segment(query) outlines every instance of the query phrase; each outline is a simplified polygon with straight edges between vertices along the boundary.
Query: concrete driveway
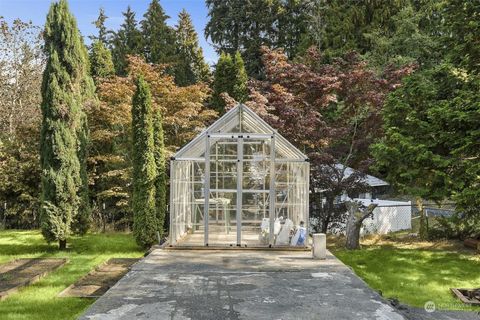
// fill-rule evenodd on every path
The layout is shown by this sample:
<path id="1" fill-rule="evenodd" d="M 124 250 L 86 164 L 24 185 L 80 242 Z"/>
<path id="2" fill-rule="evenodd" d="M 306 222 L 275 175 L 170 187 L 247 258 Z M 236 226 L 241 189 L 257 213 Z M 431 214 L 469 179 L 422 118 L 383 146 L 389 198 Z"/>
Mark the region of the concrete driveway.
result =
<path id="1" fill-rule="evenodd" d="M 80 319 L 100 320 L 117 319 L 197 319 L 201 320 L 226 319 L 260 319 L 296 320 L 313 319 L 398 320 L 405 319 L 342 263 L 330 254 L 325 261 L 312 260 L 310 252 L 298 251 L 208 250 L 178 250 L 156 249 L 148 256 L 135 265 L 132 270 L 102 297 L 95 302 Z"/>

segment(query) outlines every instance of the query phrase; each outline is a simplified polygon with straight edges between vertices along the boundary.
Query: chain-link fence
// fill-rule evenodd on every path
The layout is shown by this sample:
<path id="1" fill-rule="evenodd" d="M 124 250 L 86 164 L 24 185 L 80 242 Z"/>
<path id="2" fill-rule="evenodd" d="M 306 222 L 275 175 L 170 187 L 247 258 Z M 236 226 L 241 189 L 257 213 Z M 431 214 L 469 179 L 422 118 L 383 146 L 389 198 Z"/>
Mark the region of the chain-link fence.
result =
<path id="1" fill-rule="evenodd" d="M 388 234 L 397 232 L 426 235 L 441 222 L 444 222 L 445 218 L 452 217 L 455 212 L 455 206 L 451 203 L 444 203 L 440 205 L 435 203 L 423 203 L 420 210 L 418 205 L 410 201 L 399 201 L 372 199 L 354 199 L 354 201 L 361 202 L 366 208 L 371 204 L 377 205 L 372 214 L 363 221 L 363 226 L 361 230 L 361 235 L 376 234 Z M 326 232 L 322 226 L 327 225 L 327 232 L 334 234 L 344 234 L 348 215 L 347 209 L 344 203 L 338 203 L 330 210 L 337 210 L 332 212 L 327 210 L 321 211 L 318 207 L 310 206 L 310 227 L 313 232 Z"/>
<path id="2" fill-rule="evenodd" d="M 385 234 L 399 232 L 418 234 L 422 233 L 421 227 L 425 229 L 422 231 L 428 233 L 429 229 L 436 226 L 441 218 L 450 217 L 455 213 L 455 208 L 453 204 L 444 204 L 440 205 L 433 203 L 429 203 L 423 204 L 421 210 L 417 205 L 410 202 L 398 203 L 387 201 L 379 201 L 378 205 L 375 209 L 372 215 L 365 219 L 363 223 L 362 234 Z"/>

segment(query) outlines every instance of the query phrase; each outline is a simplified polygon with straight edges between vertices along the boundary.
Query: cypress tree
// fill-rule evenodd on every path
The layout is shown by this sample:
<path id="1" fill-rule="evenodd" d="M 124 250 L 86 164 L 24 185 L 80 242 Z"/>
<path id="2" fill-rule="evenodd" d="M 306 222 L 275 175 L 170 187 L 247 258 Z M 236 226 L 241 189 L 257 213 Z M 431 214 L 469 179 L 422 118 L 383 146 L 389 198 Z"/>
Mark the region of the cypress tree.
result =
<path id="1" fill-rule="evenodd" d="M 122 13 L 125 18 L 124 22 L 121 26 L 119 31 L 114 35 L 112 43 L 112 55 L 115 66 L 116 73 L 119 75 L 125 75 L 126 71 L 127 63 L 126 59 L 127 55 L 135 55 L 142 54 L 142 36 L 138 28 L 135 13 L 131 9 L 129 5 L 127 11 Z"/>
<path id="2" fill-rule="evenodd" d="M 205 62 L 202 49 L 199 45 L 198 36 L 195 30 L 190 16 L 184 8 L 179 14 L 179 18 L 178 23 L 175 29 L 176 39 L 176 50 L 175 81 L 178 86 L 186 86 L 194 84 L 198 82 L 208 82 L 210 79 L 210 70 L 208 64 Z"/>
<path id="3" fill-rule="evenodd" d="M 106 78 L 111 76 L 115 74 L 114 64 L 113 63 L 111 53 L 105 46 L 101 41 L 97 40 L 92 45 L 90 56 L 91 70 L 91 74 L 94 79 L 101 78 Z"/>
<path id="4" fill-rule="evenodd" d="M 225 102 L 221 95 L 223 93 L 227 93 L 238 102 L 245 102 L 248 98 L 248 92 L 247 83 L 248 79 L 243 60 L 239 52 L 237 51 L 233 59 L 230 54 L 222 53 L 219 58 L 218 62 L 215 69 L 213 85 L 212 102 L 212 107 L 221 114 L 225 112 Z"/>
<path id="5" fill-rule="evenodd" d="M 175 46 L 175 39 L 174 30 L 166 24 L 166 20 L 170 17 L 165 13 L 158 0 L 152 0 L 144 16 L 144 18 L 141 22 L 141 26 L 144 49 L 144 54 L 147 62 L 154 63 L 169 63 L 173 61 Z"/>
<path id="6" fill-rule="evenodd" d="M 248 89 L 247 84 L 248 78 L 244 63 L 241 54 L 237 51 L 234 57 L 233 61 L 235 76 L 231 96 L 239 102 L 244 103 L 248 98 Z"/>
<path id="7" fill-rule="evenodd" d="M 89 142 L 89 132 L 88 119 L 86 114 L 82 109 L 79 116 L 79 127 L 76 132 L 78 145 L 77 154 L 80 166 L 80 184 L 78 189 L 79 201 L 80 199 L 78 211 L 72 223 L 72 231 L 76 234 L 83 235 L 89 230 L 91 219 L 91 209 L 89 199 L 88 174 L 87 165 Z M 92 79 L 88 75 L 88 84 L 89 82 L 88 91 L 83 92 L 82 101 L 82 106 L 88 104 L 96 103 L 94 94 L 95 90 Z M 85 57 L 87 57 L 86 49 L 85 51 Z M 88 63 L 86 66 L 88 71 Z"/>
<path id="8" fill-rule="evenodd" d="M 41 149 L 40 158 L 42 171 L 41 188 L 41 208 L 40 213 L 42 233 L 48 242 L 59 241 L 59 249 L 65 249 L 68 236 L 74 231 L 81 233 L 87 232 L 89 218 L 88 191 L 86 168 L 86 163 L 88 136 L 88 128 L 86 116 L 82 109 L 83 105 L 94 98 L 94 84 L 88 73 L 89 66 L 87 53 L 73 16 L 70 12 L 66 0 L 62 0 L 51 5 L 47 18 L 44 35 L 45 43 L 44 49 L 47 59 L 46 67 L 43 75 L 42 90 L 42 112 Z"/>
<path id="9" fill-rule="evenodd" d="M 166 212 L 166 180 L 165 149 L 163 125 L 163 118 L 160 110 L 156 110 L 154 114 L 153 126 L 154 134 L 154 155 L 157 172 L 157 176 L 155 182 L 155 188 L 156 194 L 155 198 L 158 223 L 158 229 L 162 237 L 163 233 Z"/>
<path id="10" fill-rule="evenodd" d="M 133 192 L 132 199 L 134 215 L 133 233 L 137 243 L 143 247 L 147 247 L 151 245 L 155 242 L 158 229 L 158 222 L 155 204 L 155 184 L 157 176 L 157 172 L 155 162 L 155 156 L 152 105 L 152 99 L 149 87 L 141 75 L 137 80 L 136 85 L 136 91 L 132 100 L 133 165 Z"/>
<path id="11" fill-rule="evenodd" d="M 231 94 L 233 91 L 233 84 L 235 80 L 235 73 L 233 61 L 230 55 L 222 52 L 216 65 L 214 75 L 213 87 L 212 100 L 212 104 L 213 108 L 221 114 L 225 113 L 225 102 L 221 96 L 222 93 L 227 93 Z"/>

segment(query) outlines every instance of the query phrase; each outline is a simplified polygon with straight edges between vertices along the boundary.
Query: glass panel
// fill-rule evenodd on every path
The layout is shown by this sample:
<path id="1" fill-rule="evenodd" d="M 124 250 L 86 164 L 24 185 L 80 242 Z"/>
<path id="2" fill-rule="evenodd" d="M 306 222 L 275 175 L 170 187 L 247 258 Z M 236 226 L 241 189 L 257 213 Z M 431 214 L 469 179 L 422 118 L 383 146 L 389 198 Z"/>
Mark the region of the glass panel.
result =
<path id="1" fill-rule="evenodd" d="M 265 190 L 269 189 L 270 183 L 270 163 L 271 141 L 270 139 L 244 139 L 243 146 L 243 178 L 242 182 L 244 190 Z"/>
<path id="2" fill-rule="evenodd" d="M 205 135 L 206 134 L 202 133 L 195 138 L 174 155 L 174 156 L 180 160 L 183 158 L 204 158 L 205 156 Z"/>
<path id="3" fill-rule="evenodd" d="M 203 220 L 204 212 L 203 210 L 204 204 L 205 165 L 205 162 L 192 162 L 192 183 L 191 187 L 192 193 L 192 207 L 189 228 L 189 232 L 196 235 L 191 238 L 195 238 L 195 244 L 203 246 L 204 244 L 204 240 L 203 236 L 204 232 L 204 218 Z"/>
<path id="4" fill-rule="evenodd" d="M 242 211 L 241 221 L 242 225 L 241 230 L 241 244 L 249 246 L 256 245 L 269 245 L 269 196 L 268 191 L 262 192 L 242 192 Z"/>
<path id="5" fill-rule="evenodd" d="M 242 132 L 247 133 L 273 133 L 274 129 L 262 120 L 263 119 L 245 106 L 242 110 Z"/>
<path id="6" fill-rule="evenodd" d="M 237 196 L 236 192 L 212 192 L 209 201 L 209 215 L 208 219 L 209 223 L 208 230 L 208 245 L 236 245 L 237 240 L 236 225 L 236 210 Z"/>
<path id="7" fill-rule="evenodd" d="M 238 143 L 236 138 L 212 138 L 210 149 L 210 195 L 208 213 L 208 245 L 236 245 L 237 240 L 236 229 L 236 206 L 237 202 L 238 158 Z"/>
<path id="8" fill-rule="evenodd" d="M 237 190 L 237 179 L 238 175 L 237 168 L 237 139 L 216 139 L 216 141 L 211 144 L 210 151 L 210 187 L 211 191 L 218 190 Z"/>
<path id="9" fill-rule="evenodd" d="M 248 246 L 269 244 L 269 227 L 270 223 L 269 202 L 270 175 L 271 137 L 266 138 L 243 138 L 242 184 L 241 233 L 241 244 Z"/>
<path id="10" fill-rule="evenodd" d="M 191 181 L 190 177 L 191 171 L 191 162 L 187 161 L 172 161 L 173 171 L 173 176 L 171 177 L 172 193 L 172 200 L 170 213 L 171 215 L 171 224 L 170 229 L 172 242 L 175 242 L 187 232 L 190 221 L 192 206 L 191 195 L 192 197 L 191 186 Z"/>
<path id="11" fill-rule="evenodd" d="M 275 246 L 303 246 L 307 245 L 307 214 L 306 210 L 307 206 L 305 201 L 309 199 L 305 197 L 305 191 L 308 184 L 305 174 L 305 169 L 309 163 L 297 162 L 285 163 L 280 163 L 276 164 L 276 180 L 275 187 L 276 201 L 274 226 Z"/>

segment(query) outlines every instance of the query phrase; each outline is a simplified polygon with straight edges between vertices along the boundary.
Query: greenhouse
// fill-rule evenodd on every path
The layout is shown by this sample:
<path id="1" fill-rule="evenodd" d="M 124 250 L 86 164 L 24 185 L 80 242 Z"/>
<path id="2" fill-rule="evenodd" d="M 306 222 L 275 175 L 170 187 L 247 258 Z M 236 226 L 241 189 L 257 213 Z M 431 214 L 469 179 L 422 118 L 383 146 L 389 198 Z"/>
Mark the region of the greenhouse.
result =
<path id="1" fill-rule="evenodd" d="M 170 220 L 170 244 L 176 246 L 247 246 L 251 247 L 296 246 L 307 246 L 309 215 L 309 165 L 308 158 L 249 108 L 241 103 L 224 115 L 175 154 L 171 159 Z"/>

